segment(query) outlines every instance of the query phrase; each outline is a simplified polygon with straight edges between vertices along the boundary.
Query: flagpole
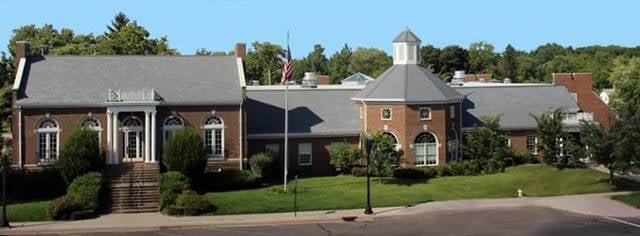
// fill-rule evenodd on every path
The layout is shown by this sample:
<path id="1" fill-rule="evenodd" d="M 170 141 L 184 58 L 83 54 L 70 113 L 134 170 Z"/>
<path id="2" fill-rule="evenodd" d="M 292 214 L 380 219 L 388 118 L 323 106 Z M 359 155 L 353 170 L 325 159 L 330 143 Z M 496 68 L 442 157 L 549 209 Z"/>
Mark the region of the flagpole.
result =
<path id="1" fill-rule="evenodd" d="M 285 108 L 284 141 L 284 191 L 287 192 L 287 186 L 288 166 L 288 155 L 289 151 L 288 146 L 288 93 L 289 81 L 285 79 Z M 287 32 L 287 47 L 289 44 L 289 32 Z M 289 47 L 287 53 L 288 55 L 289 53 L 288 58 L 290 56 Z"/>

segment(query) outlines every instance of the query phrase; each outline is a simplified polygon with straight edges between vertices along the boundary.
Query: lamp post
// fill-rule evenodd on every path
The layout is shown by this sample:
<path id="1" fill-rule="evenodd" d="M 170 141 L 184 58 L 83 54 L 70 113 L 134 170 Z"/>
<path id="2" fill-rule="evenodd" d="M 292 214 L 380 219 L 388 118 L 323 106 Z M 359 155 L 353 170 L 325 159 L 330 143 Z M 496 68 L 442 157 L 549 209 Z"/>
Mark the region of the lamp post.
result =
<path id="1" fill-rule="evenodd" d="M 365 145 L 365 150 L 367 158 L 367 170 L 366 174 L 367 180 L 367 200 L 365 209 L 364 214 L 368 215 L 373 213 L 371 206 L 370 199 L 370 159 L 371 153 L 373 149 L 374 145 L 374 140 L 371 134 L 367 132 L 367 135 Z"/>

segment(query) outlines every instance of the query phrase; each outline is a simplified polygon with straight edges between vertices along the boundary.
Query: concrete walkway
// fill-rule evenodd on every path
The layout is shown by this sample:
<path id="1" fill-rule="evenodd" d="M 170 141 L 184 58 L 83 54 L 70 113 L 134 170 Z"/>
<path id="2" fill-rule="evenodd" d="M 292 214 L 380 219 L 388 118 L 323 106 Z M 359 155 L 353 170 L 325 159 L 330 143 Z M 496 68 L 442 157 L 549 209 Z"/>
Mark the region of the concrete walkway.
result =
<path id="1" fill-rule="evenodd" d="M 116 214 L 105 215 L 95 219 L 63 222 L 42 222 L 12 223 L 13 228 L 0 230 L 0 234 L 72 233 L 89 232 L 140 231 L 157 230 L 170 227 L 188 227 L 215 226 L 219 227 L 240 226 L 274 225 L 312 223 L 341 222 L 343 217 L 357 216 L 359 221 L 369 221 L 376 217 L 396 216 L 417 214 L 427 212 L 450 211 L 460 211 L 484 209 L 530 206 L 548 207 L 576 213 L 599 216 L 626 218 L 640 218 L 640 210 L 610 199 L 611 195 L 629 194 L 627 192 L 562 196 L 552 197 L 533 197 L 498 199 L 457 200 L 426 203 L 410 207 L 375 208 L 376 215 L 365 216 L 362 209 L 330 211 L 312 211 L 299 213 L 297 217 L 290 213 L 255 214 L 214 216 L 180 217 L 165 216 L 158 213 Z"/>
<path id="2" fill-rule="evenodd" d="M 617 173 L 614 173 L 614 175 L 620 177 L 633 181 L 638 182 L 640 183 L 640 175 L 631 173 L 627 173 L 622 175 Z M 591 166 L 590 168 L 604 173 L 609 174 L 609 169 L 602 165 L 597 165 L 599 166 Z"/>

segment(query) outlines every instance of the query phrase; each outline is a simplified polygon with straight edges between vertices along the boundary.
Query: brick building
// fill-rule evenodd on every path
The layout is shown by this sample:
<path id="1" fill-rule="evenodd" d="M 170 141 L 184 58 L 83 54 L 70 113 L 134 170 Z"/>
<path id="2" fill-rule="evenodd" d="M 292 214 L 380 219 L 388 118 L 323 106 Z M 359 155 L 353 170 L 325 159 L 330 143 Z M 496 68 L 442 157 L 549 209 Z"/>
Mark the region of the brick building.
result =
<path id="1" fill-rule="evenodd" d="M 209 170 L 247 168 L 247 160 L 250 154 L 267 151 L 279 153 L 285 152 L 283 142 L 284 86 L 245 86 L 243 63 L 245 44 L 237 44 L 235 56 L 30 56 L 27 42 L 18 42 L 16 46 L 17 75 L 13 96 L 13 166 L 20 168 L 43 168 L 56 162 L 60 146 L 74 125 L 85 125 L 99 132 L 105 163 L 112 167 L 131 163 L 160 163 L 164 140 L 175 130 L 191 124 L 200 132 L 208 150 Z M 408 29 L 393 40 L 393 65 L 375 80 L 363 79 L 341 85 L 324 85 L 330 78 L 322 77 L 317 81 L 311 73 L 304 84 L 290 86 L 289 97 L 290 168 L 299 174 L 320 175 L 333 173 L 329 163 L 329 148 L 338 142 L 358 145 L 361 132 L 382 132 L 389 135 L 403 151 L 405 165 L 441 165 L 461 158 L 460 144 L 465 130 L 481 125 L 482 116 L 501 115 L 501 127 L 510 134 L 510 144 L 514 149 L 536 153 L 535 122 L 531 115 L 539 115 L 552 108 L 563 107 L 567 113 L 566 123 L 570 132 L 579 132 L 579 120 L 596 121 L 608 128 L 616 115 L 592 91 L 591 75 L 583 73 L 553 74 L 554 84 L 525 84 L 499 83 L 484 75 L 475 75 L 474 79 L 447 84 L 429 71 L 419 66 L 421 40 Z"/>

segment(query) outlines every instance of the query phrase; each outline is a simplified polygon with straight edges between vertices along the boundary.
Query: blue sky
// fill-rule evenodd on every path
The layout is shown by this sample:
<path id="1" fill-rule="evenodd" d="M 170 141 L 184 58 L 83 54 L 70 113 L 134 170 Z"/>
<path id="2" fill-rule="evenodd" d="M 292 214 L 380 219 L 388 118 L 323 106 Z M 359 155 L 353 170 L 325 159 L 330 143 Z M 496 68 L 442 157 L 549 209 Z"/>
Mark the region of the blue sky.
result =
<path id="1" fill-rule="evenodd" d="M 252 0 L 146 1 L 55 1 L 33 0 L 27 2 L 12 0 L 1 2 L 2 20 L 0 24 L 0 50 L 4 51 L 12 29 L 25 24 L 53 24 L 56 28 L 69 27 L 80 33 L 103 33 L 106 25 L 118 11 L 122 11 L 148 29 L 154 37 L 167 35 L 171 46 L 177 48 L 184 54 L 193 54 L 197 48 L 230 51 L 236 42 L 270 41 L 275 43 L 284 44 L 287 29 L 291 32 L 291 48 L 295 57 L 302 57 L 311 50 L 314 44 L 320 43 L 326 47 L 328 56 L 346 43 L 354 47 L 374 47 L 389 51 L 391 39 L 408 25 L 425 43 L 440 46 L 455 44 L 467 47 L 469 43 L 482 40 L 491 43 L 501 50 L 509 43 L 520 49 L 530 50 L 541 44 L 552 42 L 574 46 L 580 46 L 597 44 L 610 45 L 636 46 L 640 44 L 639 17 L 640 1 L 543 0 L 533 1 L 502 1 L 494 0 L 472 1 L 455 0 L 439 1 L 388 1 L 332 0 L 318 1 L 272 0 L 268 1 Z"/>

